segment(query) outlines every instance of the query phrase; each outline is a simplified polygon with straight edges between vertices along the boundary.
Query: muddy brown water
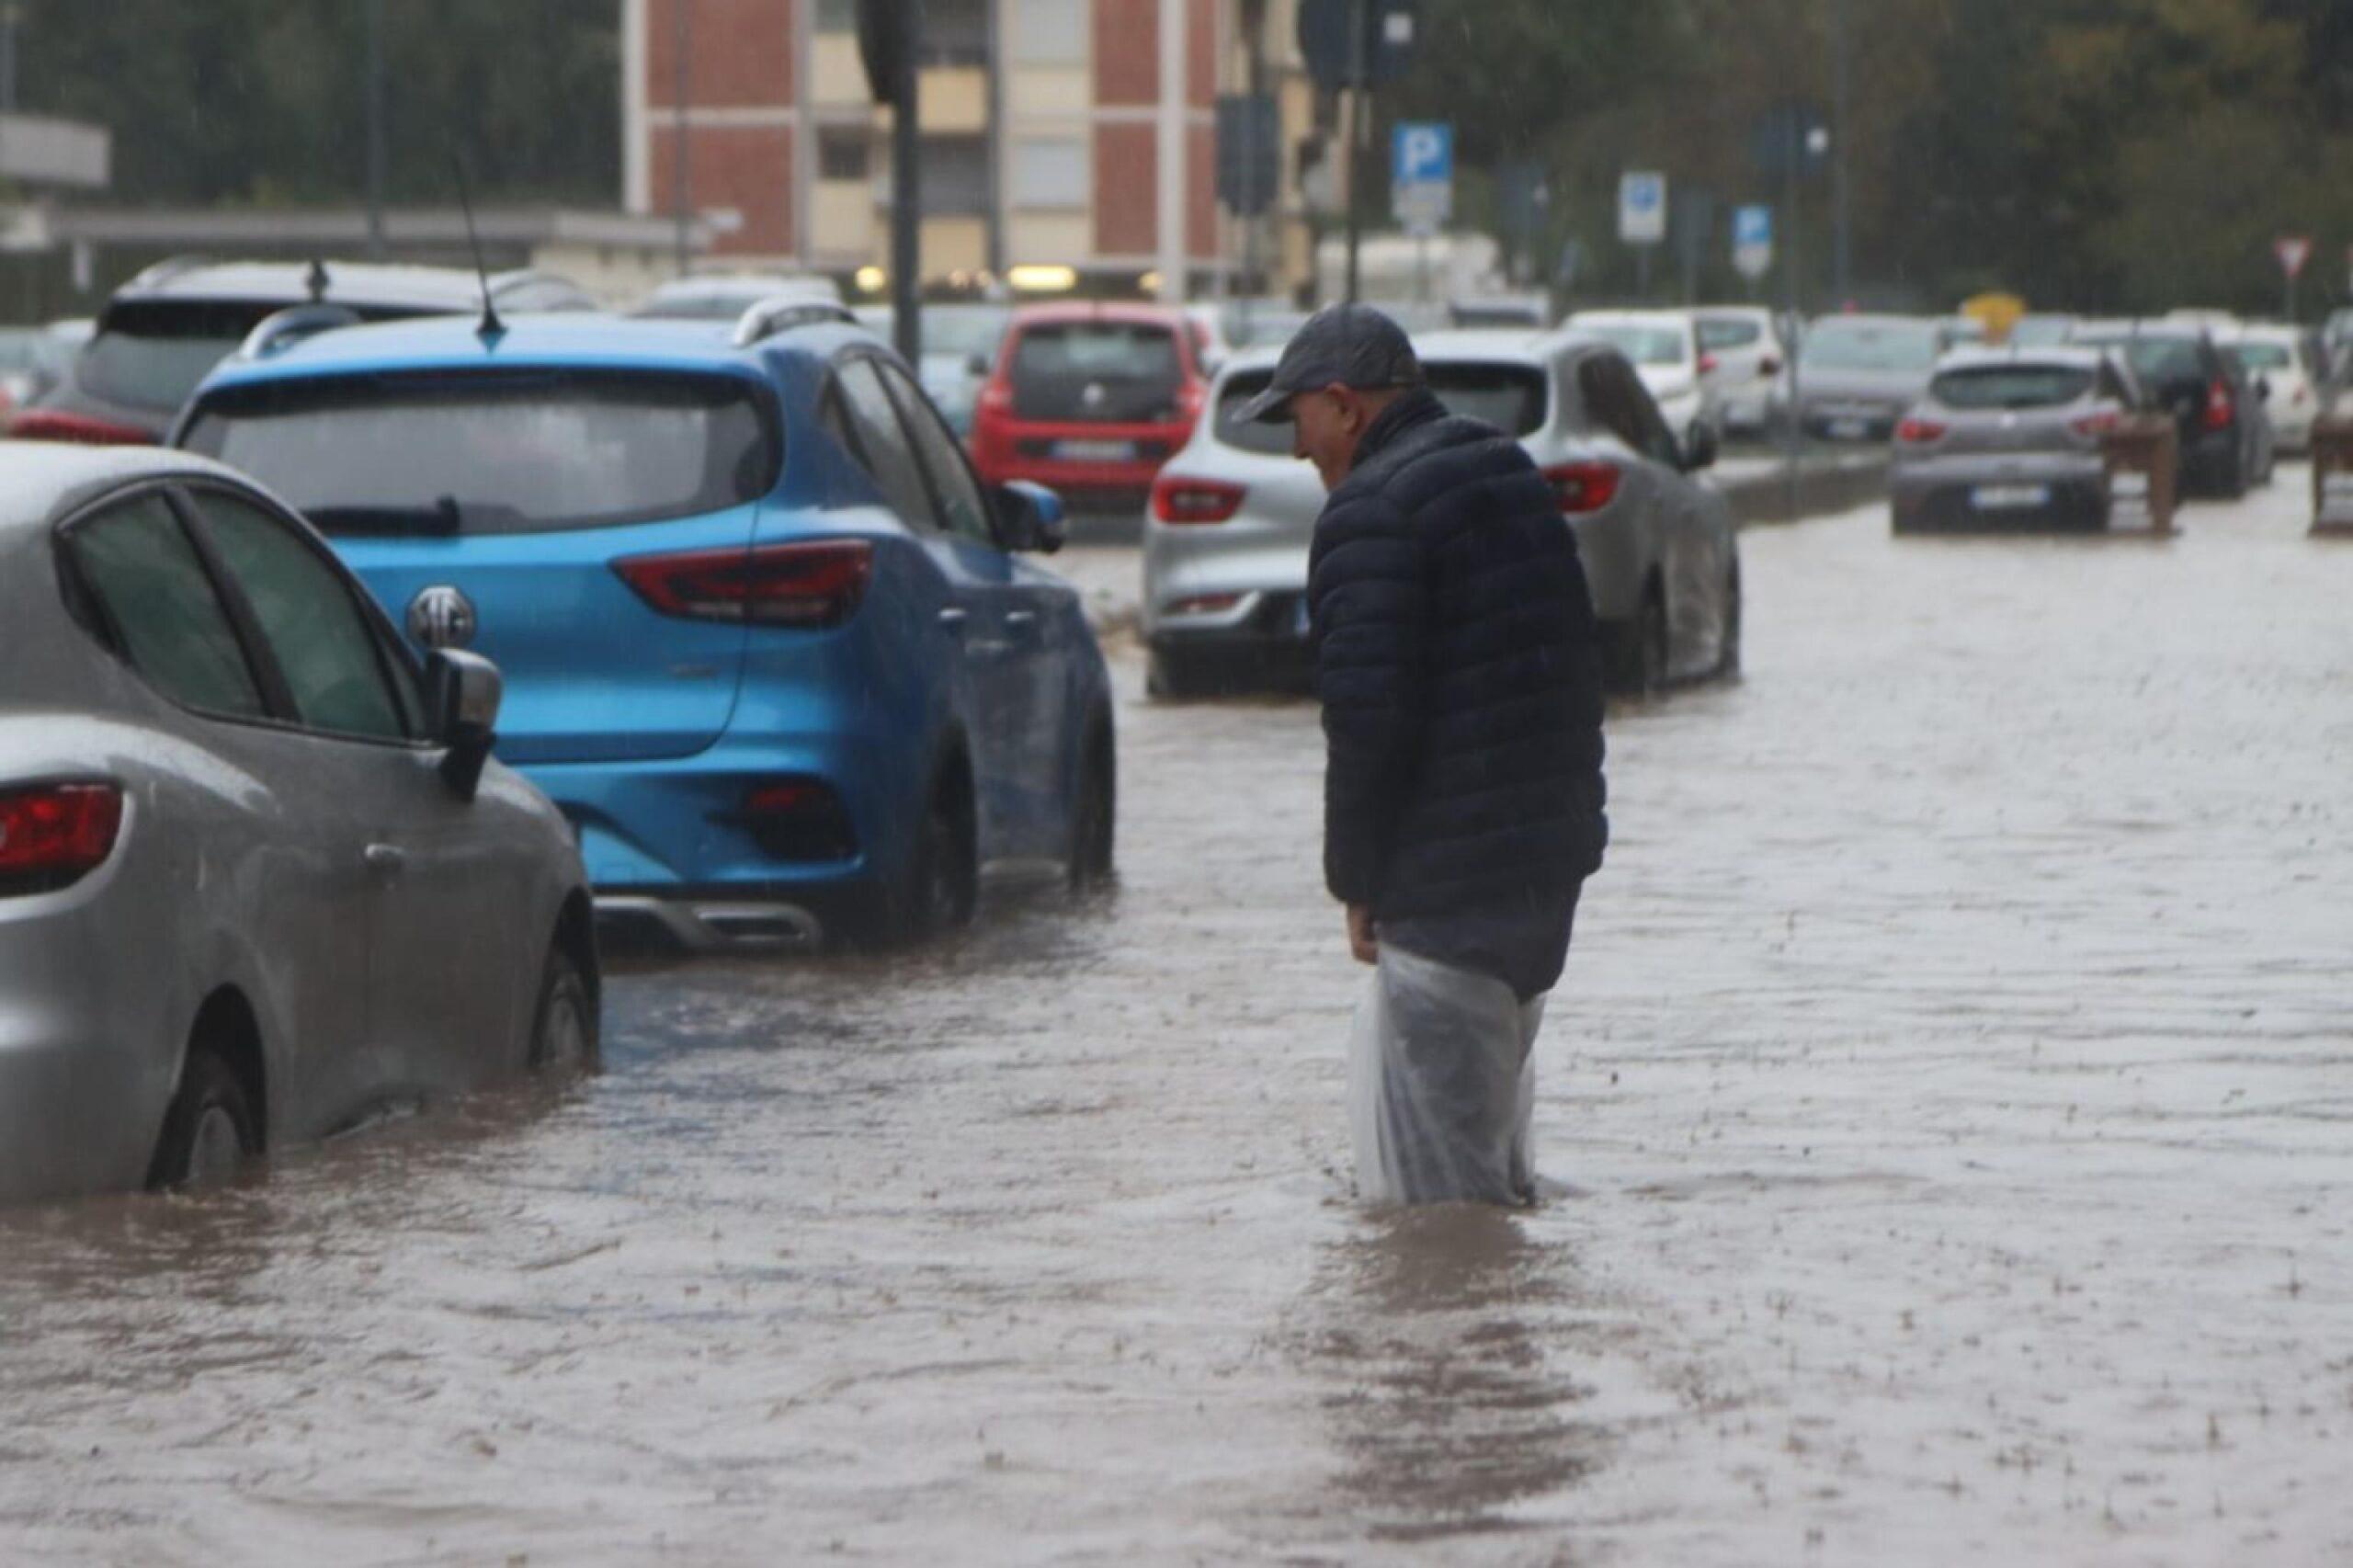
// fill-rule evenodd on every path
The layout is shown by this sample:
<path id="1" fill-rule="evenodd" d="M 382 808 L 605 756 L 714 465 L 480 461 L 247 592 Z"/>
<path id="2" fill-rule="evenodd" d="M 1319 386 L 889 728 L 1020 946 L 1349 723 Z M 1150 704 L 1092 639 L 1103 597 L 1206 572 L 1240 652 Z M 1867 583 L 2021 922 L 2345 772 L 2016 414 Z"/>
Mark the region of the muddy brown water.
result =
<path id="1" fill-rule="evenodd" d="M 610 986 L 607 1074 L 564 1093 L 496 1096 L 279 1159 L 264 1179 L 190 1200 L 109 1200 L 0 1216 L 0 1559 L 107 1562 L 2328 1562 L 2353 1559 L 2353 1290 L 2347 789 L 2353 782 L 2353 550 L 2303 540 L 2296 471 L 2243 506 L 2193 507 L 2174 542 L 1893 541 L 1878 511 L 1746 536 L 1748 676 L 1612 715 L 1613 845 L 1539 1046 L 1540 1210 L 1365 1213 L 1348 1200 L 1340 1055 L 1357 982 L 1317 879 L 1320 742 L 1312 709 L 1286 700 L 1151 706 L 1123 650 L 1121 884 L 1086 900 L 1014 881 L 971 936 L 910 960 L 630 965 Z"/>

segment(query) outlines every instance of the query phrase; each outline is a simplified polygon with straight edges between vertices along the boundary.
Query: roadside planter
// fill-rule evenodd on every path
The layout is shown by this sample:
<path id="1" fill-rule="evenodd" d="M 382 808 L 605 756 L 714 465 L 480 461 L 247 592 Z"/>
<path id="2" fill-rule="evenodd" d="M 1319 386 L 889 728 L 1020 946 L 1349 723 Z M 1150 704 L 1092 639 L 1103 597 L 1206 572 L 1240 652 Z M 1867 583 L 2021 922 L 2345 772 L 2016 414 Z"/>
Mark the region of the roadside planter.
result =
<path id="1" fill-rule="evenodd" d="M 2122 418 L 2102 437 L 2101 444 L 2109 501 L 2108 529 L 2112 534 L 2171 535 L 2175 507 L 2177 430 L 2173 419 L 2161 415 L 2141 415 Z"/>
<path id="2" fill-rule="evenodd" d="M 2316 419 L 2312 427 L 2311 460 L 2313 500 L 2313 519 L 2309 531 L 2314 537 L 2353 537 L 2353 416 L 2331 412 Z"/>

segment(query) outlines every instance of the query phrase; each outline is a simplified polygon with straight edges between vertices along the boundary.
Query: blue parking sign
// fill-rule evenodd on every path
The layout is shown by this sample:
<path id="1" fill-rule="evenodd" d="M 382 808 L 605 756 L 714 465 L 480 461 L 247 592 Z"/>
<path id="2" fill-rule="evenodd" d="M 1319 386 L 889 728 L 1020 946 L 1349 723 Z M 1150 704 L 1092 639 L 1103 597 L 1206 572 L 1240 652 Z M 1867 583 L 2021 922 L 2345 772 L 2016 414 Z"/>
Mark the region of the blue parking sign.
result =
<path id="1" fill-rule="evenodd" d="M 1392 130 L 1392 182 L 1398 185 L 1450 184 L 1452 178 L 1453 127 L 1445 122 L 1399 122 Z"/>

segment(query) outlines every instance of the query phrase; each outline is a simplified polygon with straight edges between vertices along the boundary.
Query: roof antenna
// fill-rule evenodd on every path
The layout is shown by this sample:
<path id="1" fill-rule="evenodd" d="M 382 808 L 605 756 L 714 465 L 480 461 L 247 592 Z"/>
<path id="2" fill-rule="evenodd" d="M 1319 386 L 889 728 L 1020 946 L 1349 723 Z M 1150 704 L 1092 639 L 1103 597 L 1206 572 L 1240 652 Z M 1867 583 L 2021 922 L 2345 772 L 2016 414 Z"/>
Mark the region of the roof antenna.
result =
<path id="1" fill-rule="evenodd" d="M 461 159 L 453 151 L 451 160 L 470 244 L 481 286 L 483 300 L 483 312 L 475 335 L 486 342 L 502 335 L 506 329 L 494 308 L 483 262 L 482 248 L 471 205 L 470 195 Z"/>

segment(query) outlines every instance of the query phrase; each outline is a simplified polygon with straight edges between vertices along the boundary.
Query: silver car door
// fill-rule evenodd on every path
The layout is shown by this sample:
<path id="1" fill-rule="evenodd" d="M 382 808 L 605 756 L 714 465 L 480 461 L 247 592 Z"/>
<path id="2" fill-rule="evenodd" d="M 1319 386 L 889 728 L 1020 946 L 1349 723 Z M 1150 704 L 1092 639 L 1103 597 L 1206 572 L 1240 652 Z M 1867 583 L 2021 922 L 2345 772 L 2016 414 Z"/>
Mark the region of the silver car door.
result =
<path id="1" fill-rule="evenodd" d="M 1657 498 L 1655 515 L 1660 535 L 1660 572 L 1665 587 L 1669 640 L 1668 670 L 1677 676 L 1701 672 L 1714 664 L 1722 633 L 1722 555 L 1704 514 L 1699 487 L 1684 470 L 1683 446 L 1638 382 L 1632 390 L 1643 452 Z"/>
<path id="2" fill-rule="evenodd" d="M 422 704 L 413 680 L 399 679 L 360 587 L 316 539 L 257 503 L 223 488 L 189 488 L 201 533 L 217 551 L 284 677 L 298 720 L 333 765 L 367 833 L 359 855 L 372 897 L 370 1031 L 379 1051 L 379 1088 L 387 1098 L 453 1091 L 520 1065 L 528 1018 L 517 1017 L 525 985 L 536 995 L 537 960 L 524 956 L 519 922 L 523 845 L 497 846 L 435 774 L 436 754 L 426 745 Z"/>
<path id="3" fill-rule="evenodd" d="M 220 765 L 179 779 L 183 859 L 174 882 L 191 902 L 182 919 L 186 954 L 249 954 L 260 995 L 251 998 L 264 1030 L 267 1135 L 276 1140 L 314 1137 L 357 1113 L 368 1098 L 369 917 L 373 895 L 362 865 L 364 828 L 351 806 L 349 771 L 311 737 L 282 724 L 283 706 L 269 668 L 243 640 L 201 557 L 161 489 L 151 489 L 71 523 L 63 538 L 111 642 L 154 702 L 149 721 L 177 733 Z M 208 991 L 222 975 L 209 965 L 195 983 Z"/>

